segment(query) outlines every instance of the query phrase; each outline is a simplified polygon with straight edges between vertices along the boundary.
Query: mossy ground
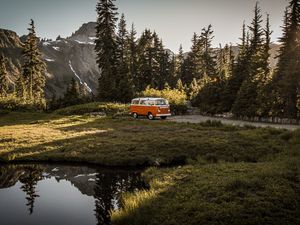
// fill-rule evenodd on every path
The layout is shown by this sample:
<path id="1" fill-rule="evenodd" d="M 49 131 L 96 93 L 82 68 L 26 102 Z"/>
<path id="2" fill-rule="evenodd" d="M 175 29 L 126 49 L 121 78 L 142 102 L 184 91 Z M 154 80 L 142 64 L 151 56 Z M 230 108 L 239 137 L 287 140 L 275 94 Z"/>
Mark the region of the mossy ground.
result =
<path id="1" fill-rule="evenodd" d="M 152 168 L 147 170 L 144 175 L 151 185 L 149 190 L 124 195 L 125 206 L 123 210 L 113 213 L 113 223 L 122 225 L 183 224 L 254 224 L 300 224 L 298 216 L 300 207 L 300 180 L 299 173 L 300 131 L 295 132 L 268 128 L 262 128 L 224 126 L 218 123 L 190 124 L 182 124 L 159 120 L 155 121 L 149 121 L 142 119 L 93 117 L 88 115 L 70 116 L 56 114 L 34 113 L 9 113 L 0 115 L 0 160 L 5 162 L 28 161 L 87 162 L 110 166 L 147 166 L 168 165 L 182 163 L 182 166 L 170 168 Z"/>

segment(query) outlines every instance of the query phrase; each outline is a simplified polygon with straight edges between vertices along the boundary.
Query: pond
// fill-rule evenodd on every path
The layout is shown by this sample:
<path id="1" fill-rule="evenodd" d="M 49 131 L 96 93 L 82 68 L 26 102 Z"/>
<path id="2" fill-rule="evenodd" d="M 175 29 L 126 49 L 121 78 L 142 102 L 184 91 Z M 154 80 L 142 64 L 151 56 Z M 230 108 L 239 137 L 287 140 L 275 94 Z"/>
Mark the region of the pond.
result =
<path id="1" fill-rule="evenodd" d="M 7 225 L 106 225 L 110 224 L 110 211 L 119 209 L 122 205 L 120 195 L 125 192 L 133 192 L 145 188 L 146 186 L 142 179 L 139 171 L 132 171 L 85 166 L 36 164 L 30 165 L 26 164 L 22 165 L 0 165 L 0 224 Z"/>

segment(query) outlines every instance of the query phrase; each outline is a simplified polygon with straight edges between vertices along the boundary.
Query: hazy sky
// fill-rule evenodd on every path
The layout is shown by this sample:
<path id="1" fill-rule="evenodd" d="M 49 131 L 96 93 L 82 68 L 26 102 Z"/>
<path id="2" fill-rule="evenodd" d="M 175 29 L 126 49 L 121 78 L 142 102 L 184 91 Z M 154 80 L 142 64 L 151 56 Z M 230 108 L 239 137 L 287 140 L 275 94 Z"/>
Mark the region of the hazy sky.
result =
<path id="1" fill-rule="evenodd" d="M 241 34 L 241 27 L 244 19 L 249 24 L 253 16 L 253 10 L 256 0 L 117 0 L 116 4 L 119 9 L 119 13 L 124 13 L 126 17 L 128 28 L 133 21 L 139 34 L 146 28 L 155 29 L 158 34 L 163 39 L 164 45 L 174 51 L 178 50 L 180 44 L 183 44 L 184 50 L 188 50 L 191 45 L 191 39 L 194 32 L 200 33 L 202 28 L 209 24 L 213 25 L 215 39 L 214 40 L 214 45 L 229 43 L 236 44 Z M 59 35 L 66 37 L 79 28 L 83 23 L 91 21 L 96 21 L 96 16 L 95 7 L 98 0 L 0 0 L 0 28 L 10 29 L 15 31 L 20 35 L 27 33 L 26 29 L 30 18 L 34 19 L 36 23 L 38 36 L 55 39 Z M 264 16 L 268 13 L 270 14 L 272 29 L 274 30 L 273 37 L 273 41 L 276 41 L 281 34 L 281 29 L 283 14 L 284 10 L 288 3 L 286 0 L 259 0 Z"/>

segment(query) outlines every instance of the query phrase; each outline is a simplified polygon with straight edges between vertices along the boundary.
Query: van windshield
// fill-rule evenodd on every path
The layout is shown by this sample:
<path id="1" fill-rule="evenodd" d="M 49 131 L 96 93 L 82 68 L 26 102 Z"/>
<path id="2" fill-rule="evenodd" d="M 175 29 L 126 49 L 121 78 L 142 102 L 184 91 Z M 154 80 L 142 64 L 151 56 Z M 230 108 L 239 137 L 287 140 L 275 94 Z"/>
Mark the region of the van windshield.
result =
<path id="1" fill-rule="evenodd" d="M 156 100 L 156 105 L 168 105 L 168 101 L 164 99 L 160 99 Z"/>

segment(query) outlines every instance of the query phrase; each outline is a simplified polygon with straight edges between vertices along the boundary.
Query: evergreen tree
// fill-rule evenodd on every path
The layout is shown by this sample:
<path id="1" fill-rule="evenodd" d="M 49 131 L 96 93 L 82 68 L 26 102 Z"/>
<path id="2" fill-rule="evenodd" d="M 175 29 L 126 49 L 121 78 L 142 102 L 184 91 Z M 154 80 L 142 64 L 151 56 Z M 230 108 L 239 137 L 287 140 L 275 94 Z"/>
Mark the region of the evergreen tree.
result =
<path id="1" fill-rule="evenodd" d="M 68 87 L 67 88 L 66 92 L 63 99 L 64 104 L 65 108 L 67 106 L 76 105 L 82 103 L 82 98 L 81 90 L 79 82 L 72 78 L 70 83 Z"/>
<path id="2" fill-rule="evenodd" d="M 248 77 L 250 72 L 250 62 L 249 45 L 247 36 L 246 26 L 244 22 L 243 24 L 242 31 L 241 44 L 239 44 L 239 53 L 236 61 L 233 66 L 232 76 L 229 79 L 226 84 L 225 90 L 223 96 L 223 98 L 224 106 L 228 106 L 227 107 L 223 109 L 227 112 L 231 110 L 241 86 L 246 77 Z"/>
<path id="3" fill-rule="evenodd" d="M 177 90 L 184 92 L 186 88 L 184 86 L 180 78 L 177 82 L 176 87 Z"/>
<path id="4" fill-rule="evenodd" d="M 115 31 L 117 19 L 117 9 L 113 2 L 116 0 L 99 0 L 96 9 L 98 16 L 96 30 L 95 50 L 97 54 L 97 63 L 101 72 L 101 75 L 99 79 L 98 90 L 98 99 L 102 101 L 113 101 L 117 100 L 116 98 L 117 86 L 117 76 L 116 78 L 117 70 L 117 59 L 116 52 L 117 48 Z"/>
<path id="5" fill-rule="evenodd" d="M 201 58 L 201 77 L 199 78 L 205 77 L 209 77 L 215 79 L 216 79 L 217 75 L 216 70 L 216 62 L 215 58 L 214 53 L 212 50 L 212 41 L 214 37 L 213 34 L 212 26 L 210 25 L 209 24 L 208 28 L 203 28 L 200 37 L 199 42 L 201 53 L 200 60 Z"/>
<path id="6" fill-rule="evenodd" d="M 198 95 L 201 88 L 200 84 L 199 83 L 195 77 L 189 86 L 188 88 L 189 92 L 188 90 L 188 96 L 190 100 L 192 100 Z"/>
<path id="7" fill-rule="evenodd" d="M 184 57 L 182 45 L 180 45 L 178 55 L 176 57 L 175 71 L 176 75 L 174 76 L 176 76 L 176 80 L 178 80 L 182 78 L 183 69 Z"/>
<path id="8" fill-rule="evenodd" d="M 257 113 L 260 117 L 261 116 L 267 117 L 271 115 L 270 113 L 272 108 L 272 105 L 274 100 L 272 95 L 273 89 L 272 91 L 271 76 L 271 71 L 269 59 L 270 59 L 270 52 L 271 36 L 272 32 L 270 28 L 270 23 L 269 14 L 267 14 L 266 27 L 264 30 L 265 35 L 265 39 L 264 43 L 262 47 L 262 55 L 261 53 L 262 61 L 261 70 L 256 78 L 259 79 L 257 90 L 258 94 L 257 99 L 258 106 Z"/>
<path id="9" fill-rule="evenodd" d="M 14 90 L 15 88 L 15 93 L 17 97 L 24 100 L 26 95 L 26 90 L 25 83 L 23 77 L 24 76 L 20 73 L 17 73 L 16 76 L 16 82 L 15 86 Z"/>
<path id="10" fill-rule="evenodd" d="M 197 34 L 195 32 L 192 39 L 192 45 L 191 50 L 188 54 L 187 58 L 184 61 L 182 66 L 182 70 L 181 79 L 183 82 L 183 83 L 188 85 L 192 82 L 194 78 L 199 79 L 200 79 L 201 75 L 200 73 L 201 67 L 201 50 L 199 47 L 199 39 Z"/>
<path id="11" fill-rule="evenodd" d="M 170 56 L 167 51 L 164 56 L 167 60 L 167 68 L 166 73 L 167 78 L 166 78 L 168 83 L 170 84 L 171 88 L 175 88 L 177 83 L 178 79 L 176 72 L 176 55 Z"/>
<path id="12" fill-rule="evenodd" d="M 261 25 L 262 19 L 261 11 L 257 3 L 255 7 L 254 13 L 254 17 L 251 24 L 249 28 L 251 35 L 249 50 L 249 73 L 245 78 L 242 84 L 232 109 L 233 113 L 238 116 L 246 116 L 251 117 L 257 115 L 259 107 L 259 103 L 257 102 L 258 96 L 258 88 L 261 82 L 261 78 L 265 72 L 263 67 L 265 63 L 265 59 L 263 56 L 264 51 L 263 46 L 263 37 L 264 31 Z"/>
<path id="13" fill-rule="evenodd" d="M 132 80 L 130 74 L 130 61 L 129 57 L 130 53 L 130 47 L 128 41 L 128 33 L 126 29 L 126 23 L 124 14 L 122 14 L 118 27 L 117 44 L 117 54 L 116 58 L 118 63 L 117 64 L 117 80 L 116 84 L 118 92 L 116 93 L 116 97 L 118 101 L 125 102 L 129 102 L 131 99 L 133 95 L 133 85 Z"/>
<path id="14" fill-rule="evenodd" d="M 8 75 L 6 68 L 6 59 L 2 54 L 0 57 L 0 97 L 6 97 L 8 93 L 9 88 Z"/>
<path id="15" fill-rule="evenodd" d="M 300 92 L 300 64 L 299 60 L 294 59 L 299 59 L 300 55 L 299 39 L 300 31 L 300 0 L 291 0 L 288 8 L 285 14 L 285 19 L 283 29 L 283 35 L 280 40 L 281 46 L 279 53 L 279 60 L 276 73 L 274 80 L 275 86 L 278 92 L 277 101 L 275 107 L 276 114 L 282 116 L 292 118 L 297 118 L 299 111 L 297 105 L 299 101 L 298 97 Z"/>
<path id="16" fill-rule="evenodd" d="M 164 52 L 163 45 L 155 31 L 153 34 L 153 43 L 151 48 L 152 58 L 151 66 L 152 70 L 151 74 L 152 74 L 151 86 L 156 89 L 163 89 L 166 80 L 165 78 L 166 74 L 164 74 L 166 67 L 167 61 L 165 60 L 169 60 L 164 57 Z"/>
<path id="17" fill-rule="evenodd" d="M 153 36 L 151 31 L 147 29 L 142 33 L 142 34 L 139 40 L 137 50 L 138 48 L 138 73 L 136 81 L 136 88 L 138 92 L 145 90 L 147 86 L 152 84 L 153 80 L 153 70 L 152 66 L 153 62 Z"/>
<path id="18" fill-rule="evenodd" d="M 24 83 L 25 87 L 25 92 L 26 96 L 22 96 L 23 98 L 35 101 L 36 102 L 40 102 L 44 100 L 44 91 L 46 79 L 45 77 L 46 73 L 46 65 L 42 58 L 40 51 L 38 49 L 38 39 L 36 36 L 34 21 L 31 20 L 29 29 L 29 33 L 26 40 L 23 51 L 23 57 L 24 59 L 22 79 Z"/>
<path id="19" fill-rule="evenodd" d="M 138 87 L 137 79 L 138 81 L 137 70 L 138 63 L 137 54 L 137 44 L 136 35 L 137 33 L 135 29 L 134 24 L 132 24 L 131 30 L 128 37 L 129 51 L 129 64 L 130 78 L 132 79 L 134 87 L 134 91 L 136 88 L 137 85 Z"/>

